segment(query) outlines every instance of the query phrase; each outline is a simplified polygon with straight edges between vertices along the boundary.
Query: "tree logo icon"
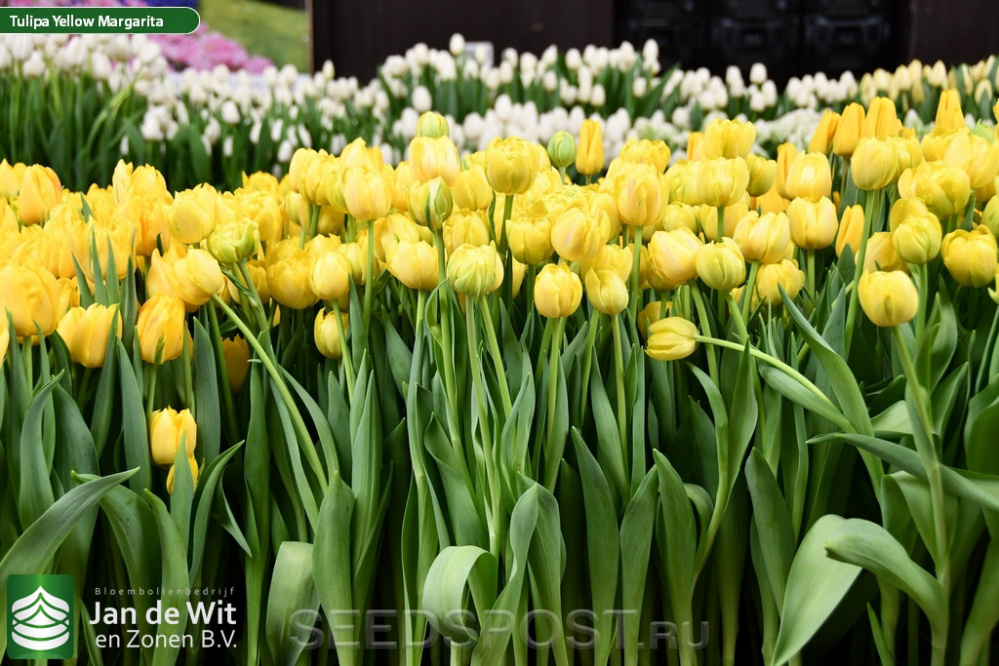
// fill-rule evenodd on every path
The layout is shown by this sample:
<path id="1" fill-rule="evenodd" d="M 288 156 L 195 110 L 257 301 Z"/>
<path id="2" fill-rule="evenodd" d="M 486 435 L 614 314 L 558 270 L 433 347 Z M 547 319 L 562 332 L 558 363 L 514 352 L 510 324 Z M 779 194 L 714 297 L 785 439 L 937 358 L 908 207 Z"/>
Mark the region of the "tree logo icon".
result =
<path id="1" fill-rule="evenodd" d="M 11 575 L 7 582 L 7 620 L 8 656 L 12 659 L 71 659 L 74 653 L 74 579 L 68 575 Z"/>

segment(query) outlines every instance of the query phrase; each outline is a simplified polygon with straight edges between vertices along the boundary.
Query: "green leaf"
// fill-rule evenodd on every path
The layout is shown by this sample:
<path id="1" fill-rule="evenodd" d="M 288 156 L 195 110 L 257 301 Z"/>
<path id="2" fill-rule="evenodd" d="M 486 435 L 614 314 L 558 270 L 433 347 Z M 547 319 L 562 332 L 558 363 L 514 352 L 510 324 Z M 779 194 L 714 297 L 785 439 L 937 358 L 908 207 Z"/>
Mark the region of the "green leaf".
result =
<path id="1" fill-rule="evenodd" d="M 43 439 L 43 419 L 45 411 L 52 403 L 50 393 L 55 388 L 58 378 L 50 379 L 36 394 L 29 406 L 20 434 L 20 445 L 17 468 L 13 470 L 19 477 L 20 481 L 17 507 L 21 524 L 29 525 L 45 512 L 54 502 L 54 495 L 50 478 L 51 468 L 47 461 L 42 443 Z"/>
<path id="2" fill-rule="evenodd" d="M 664 535 L 666 568 L 663 574 L 666 580 L 675 623 L 679 626 L 691 621 L 696 539 L 694 520 L 687 494 L 681 479 L 664 455 L 657 451 L 653 451 L 658 474 L 661 505 L 665 531 Z"/>
<path id="3" fill-rule="evenodd" d="M 827 555 L 826 544 L 832 536 L 836 534 L 846 521 L 837 515 L 824 515 L 816 522 L 804 537 L 790 567 L 781 616 L 781 622 L 774 654 L 773 666 L 779 666 L 789 660 L 803 648 L 833 612 L 845 595 L 860 572 L 861 567 L 834 560 Z"/>
<path id="4" fill-rule="evenodd" d="M 162 575 L 160 584 L 161 590 L 173 590 L 172 594 L 163 593 L 160 597 L 160 607 L 165 615 L 169 609 L 175 609 L 180 621 L 174 624 L 165 621 L 157 625 L 156 634 L 157 643 L 152 662 L 152 666 L 172 666 L 180 656 L 180 637 L 184 634 L 188 619 L 186 604 L 189 598 L 190 581 L 186 564 L 187 558 L 183 538 L 163 501 L 146 489 L 146 499 L 153 509 L 160 538 L 160 555 L 162 563 Z"/>
<path id="5" fill-rule="evenodd" d="M 475 546 L 451 546 L 443 549 L 435 559 L 428 572 L 424 585 L 423 598 L 424 608 L 429 615 L 429 621 L 440 634 L 456 641 L 464 643 L 474 636 L 474 630 L 463 623 L 464 617 L 460 612 L 465 606 L 466 589 L 470 593 L 479 617 L 492 608 L 496 600 L 497 570 L 497 560 L 488 552 Z"/>
<path id="6" fill-rule="evenodd" d="M 0 598 L 6 598 L 7 580 L 13 574 L 43 574 L 67 535 L 86 512 L 96 504 L 108 491 L 135 474 L 135 469 L 84 483 L 70 490 L 45 511 L 41 516 L 26 529 L 0 562 Z M 6 626 L 7 604 L 0 604 L 0 625 Z M 0 654 L 5 653 L 7 634 L 0 631 Z"/>
<path id="7" fill-rule="evenodd" d="M 645 593 L 651 546 L 657 506 L 658 471 L 651 468 L 629 503 L 621 521 L 619 538 L 622 561 L 627 562 L 621 569 L 622 574 L 621 589 L 622 609 L 626 611 L 640 611 Z M 626 622 L 624 630 L 625 663 L 636 663 L 637 658 L 640 626 L 638 622 Z"/>
<path id="8" fill-rule="evenodd" d="M 872 572 L 881 580 L 899 588 L 917 602 L 929 619 L 932 626 L 945 627 L 948 603 L 942 587 L 936 579 L 910 559 L 904 547 L 882 527 L 872 522 L 859 519 L 848 519 L 827 540 L 825 546 L 829 556 L 840 561 L 862 567 Z"/>
<path id="9" fill-rule="evenodd" d="M 334 472 L 326 496 L 322 502 L 312 555 L 312 564 L 317 592 L 331 629 L 340 663 L 349 666 L 358 662 L 358 652 L 352 644 L 357 641 L 357 629 L 360 625 L 360 621 L 350 622 L 351 614 L 355 608 L 352 588 L 351 525 L 354 506 L 354 495 L 338 473 Z"/>
<path id="10" fill-rule="evenodd" d="M 774 599 L 780 612 L 786 592 L 785 587 L 795 552 L 795 537 L 786 503 L 781 493 L 775 477 L 761 452 L 754 448 L 750 455 L 746 465 L 746 477 L 753 505 L 753 516 L 762 543 L 767 544 L 761 551 Z"/>
<path id="11" fill-rule="evenodd" d="M 190 567 L 189 576 L 191 580 L 196 580 L 201 570 L 202 559 L 206 541 L 208 537 L 208 525 L 209 517 L 216 500 L 217 491 L 227 464 L 236 452 L 241 448 L 242 444 L 237 444 L 224 452 L 206 465 L 202 473 L 194 499 L 195 512 L 193 525 L 192 538 L 189 550 Z"/>
<path id="12" fill-rule="evenodd" d="M 266 613 L 266 628 L 267 644 L 274 663 L 279 666 L 295 666 L 306 645 L 323 648 L 320 637 L 320 645 L 314 645 L 316 633 L 312 628 L 318 616 L 319 598 L 313 576 L 314 569 L 313 560 L 314 556 L 312 544 L 294 541 L 286 541 L 281 544 L 275 560 Z"/>
<path id="13" fill-rule="evenodd" d="M 124 447 L 126 464 L 131 468 L 137 469 L 137 473 L 129 479 L 129 486 L 137 493 L 152 487 L 150 453 L 150 447 L 145 412 L 139 387 L 128 353 L 120 339 L 117 343 L 120 369 L 121 410 L 124 434 Z"/>
<path id="14" fill-rule="evenodd" d="M 973 602 L 965 622 L 961 640 L 960 661 L 961 665 L 971 665 L 981 663 L 979 659 L 983 649 L 990 641 L 993 631 L 999 619 L 999 604 L 995 603 L 999 595 L 999 539 L 992 538 L 990 541 L 984 557 L 981 573 L 976 583 Z"/>
<path id="15" fill-rule="evenodd" d="M 197 442 L 206 463 L 210 463 L 219 455 L 221 444 L 221 416 L 220 411 L 221 399 L 218 388 L 218 379 L 214 348 L 208 333 L 198 319 L 194 319 L 193 388 L 194 392 L 195 410 L 197 417 Z"/>

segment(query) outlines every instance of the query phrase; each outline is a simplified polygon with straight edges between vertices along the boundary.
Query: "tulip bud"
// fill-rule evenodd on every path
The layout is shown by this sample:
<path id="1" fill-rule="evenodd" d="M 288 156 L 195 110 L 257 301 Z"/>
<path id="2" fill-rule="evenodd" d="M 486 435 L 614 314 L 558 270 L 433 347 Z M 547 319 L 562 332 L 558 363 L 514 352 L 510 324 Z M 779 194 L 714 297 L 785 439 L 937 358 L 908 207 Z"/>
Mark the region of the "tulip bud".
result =
<path id="1" fill-rule="evenodd" d="M 945 219 L 964 211 L 971 194 L 971 185 L 967 173 L 960 169 L 943 162 L 923 162 L 918 166 L 903 173 L 898 180 L 899 193 L 904 198 L 919 198 L 925 203 L 928 209 L 940 219 Z"/>
<path id="2" fill-rule="evenodd" d="M 799 268 L 797 262 L 783 258 L 780 262 L 762 265 L 759 270 L 755 288 L 756 294 L 761 301 L 770 306 L 777 306 L 782 304 L 781 287 L 791 300 L 795 299 L 805 285 L 805 275 Z"/>
<path id="3" fill-rule="evenodd" d="M 871 235 L 868 241 L 863 272 L 907 270 L 906 264 L 895 250 L 891 232 L 878 232 Z"/>
<path id="4" fill-rule="evenodd" d="M 649 164 L 624 163 L 616 180 L 616 201 L 619 220 L 624 224 L 631 226 L 650 226 L 659 222 L 664 198 L 659 178 L 655 168 Z"/>
<path id="5" fill-rule="evenodd" d="M 323 254 L 315 260 L 309 275 L 309 287 L 318 298 L 325 301 L 338 301 L 348 293 L 350 288 L 351 266 L 347 259 L 341 254 L 335 250 Z"/>
<path id="6" fill-rule="evenodd" d="M 990 284 L 995 278 L 997 262 L 997 245 L 995 237 L 985 227 L 980 225 L 972 231 L 956 230 L 944 236 L 941 247 L 944 263 L 951 275 L 960 285 L 979 288 Z"/>
<path id="7" fill-rule="evenodd" d="M 453 198 L 450 190 L 441 178 L 436 178 L 426 182 L 415 182 L 409 187 L 408 206 L 410 214 L 416 222 L 433 230 L 440 230 L 443 226 L 445 221 L 451 214 L 453 207 Z"/>
<path id="8" fill-rule="evenodd" d="M 787 181 L 791 167 L 798 155 L 797 150 L 793 144 L 789 143 L 785 143 L 778 146 L 778 151 L 775 181 L 775 187 L 780 196 L 786 199 L 792 198 L 787 189 Z"/>
<path id="9" fill-rule="evenodd" d="M 607 240 L 605 230 L 609 222 L 607 215 L 595 197 L 579 197 L 569 204 L 554 223 L 551 235 L 551 244 L 559 256 L 569 261 L 579 261 L 596 256 Z"/>
<path id="10" fill-rule="evenodd" d="M 36 224 L 47 219 L 49 211 L 62 200 L 63 194 L 62 187 L 58 177 L 51 168 L 36 165 L 32 165 L 25 169 L 19 192 L 19 207 L 18 211 L 22 222 L 26 225 Z"/>
<path id="11" fill-rule="evenodd" d="M 10 165 L 5 158 L 0 161 L 0 199 L 12 199 L 18 196 L 22 180 L 26 169 L 25 165 L 21 164 Z"/>
<path id="12" fill-rule="evenodd" d="M 89 308 L 73 307 L 61 318 L 57 331 L 68 347 L 72 360 L 88 368 L 103 367 L 109 338 L 113 321 L 115 324 L 116 336 L 121 337 L 122 323 L 116 304 L 106 307 L 100 304 L 94 303 Z"/>
<path id="13" fill-rule="evenodd" d="M 874 137 L 883 140 L 891 136 L 895 136 L 901 131 L 901 124 L 897 118 L 894 101 L 884 97 L 877 97 L 872 100 L 869 106 L 868 112 L 865 117 L 861 132 L 861 137 Z"/>
<path id="14" fill-rule="evenodd" d="M 843 157 L 851 158 L 857 146 L 862 132 L 864 117 L 864 107 L 855 102 L 846 106 L 838 123 L 833 141 L 833 154 Z"/>
<path id="15" fill-rule="evenodd" d="M 703 132 L 691 131 L 688 135 L 688 142 L 686 150 L 687 159 L 691 161 L 699 161 L 705 159 L 703 144 L 705 136 Z"/>
<path id="16" fill-rule="evenodd" d="M 733 239 L 725 238 L 720 242 L 716 242 L 705 245 L 698 251 L 695 262 L 697 274 L 704 283 L 711 288 L 720 291 L 730 291 L 745 282 L 746 270 L 745 260 Z"/>
<path id="17" fill-rule="evenodd" d="M 6 319 L 6 313 L 9 311 L 17 336 L 27 338 L 38 335 L 38 329 L 45 337 L 55 331 L 60 318 L 64 312 L 60 307 L 60 291 L 56 278 L 46 269 L 30 258 L 6 264 L 0 271 L 0 318 Z"/>
<path id="18" fill-rule="evenodd" d="M 759 197 L 764 195 L 772 189 L 776 176 L 777 168 L 777 164 L 775 160 L 769 160 L 765 158 L 754 154 L 751 154 L 745 158 L 749 173 L 749 178 L 747 186 L 747 190 L 750 196 Z"/>
<path id="19" fill-rule="evenodd" d="M 709 122 L 705 128 L 702 146 L 703 158 L 708 159 L 723 158 L 728 159 L 745 158 L 749 153 L 755 141 L 756 135 L 756 128 L 752 123 L 736 120 L 716 119 Z"/>
<path id="20" fill-rule="evenodd" d="M 547 146 L 547 150 L 549 158 L 553 166 L 561 169 L 567 167 L 575 162 L 577 151 L 575 139 L 572 135 L 565 131 L 558 131 L 550 139 Z"/>
<path id="21" fill-rule="evenodd" d="M 187 409 L 177 411 L 169 407 L 162 410 L 157 410 L 152 413 L 149 420 L 150 444 L 153 461 L 159 465 L 172 465 L 177 457 L 183 443 L 186 457 L 193 458 L 195 451 L 197 439 L 197 425 L 191 412 Z"/>
<path id="22" fill-rule="evenodd" d="M 250 351 L 246 341 L 241 335 L 237 335 L 232 338 L 222 338 L 222 349 L 226 365 L 227 375 L 230 390 L 234 393 L 238 393 L 244 383 L 249 370 Z"/>
<path id="23" fill-rule="evenodd" d="M 184 337 L 189 334 L 186 328 L 184 302 L 177 296 L 170 294 L 157 294 L 146 301 L 139 310 L 136 326 L 143 360 L 148 363 L 159 364 L 178 358 L 182 354 Z"/>
<path id="24" fill-rule="evenodd" d="M 865 219 L 865 214 L 861 205 L 855 205 L 845 208 L 836 237 L 836 251 L 837 257 L 841 256 L 846 246 L 850 247 L 854 257 L 859 251 Z"/>
<path id="25" fill-rule="evenodd" d="M 485 174 L 490 187 L 499 194 L 512 195 L 522 194 L 528 190 L 533 182 L 538 170 L 538 165 L 531 146 L 527 141 L 516 137 L 510 137 L 503 139 L 494 139 L 485 150 Z"/>
<path id="26" fill-rule="evenodd" d="M 790 198 L 801 198 L 814 202 L 824 197 L 830 196 L 832 186 L 830 165 L 825 155 L 821 153 L 806 153 L 798 156 L 792 164 L 787 175 L 785 187 Z"/>
<path id="27" fill-rule="evenodd" d="M 581 174 L 590 176 L 600 173 L 605 167 L 605 158 L 601 126 L 598 121 L 590 120 L 583 120 L 580 130 L 580 136 L 576 158 L 576 169 Z"/>
<path id="28" fill-rule="evenodd" d="M 586 294 L 590 303 L 596 310 L 609 315 L 616 315 L 627 307 L 629 299 L 628 289 L 624 281 L 618 273 L 611 269 L 597 269 L 588 271 L 585 276 Z"/>
<path id="29" fill-rule="evenodd" d="M 655 232 L 649 244 L 650 256 L 654 271 L 673 289 L 689 282 L 697 277 L 696 258 L 703 245 L 700 239 L 688 229 L 680 228 L 667 232 Z"/>
<path id="30" fill-rule="evenodd" d="M 936 112 L 934 129 L 938 129 L 941 131 L 949 131 L 957 129 L 963 129 L 966 127 L 959 94 L 956 89 L 946 89 L 941 92 Z"/>
<path id="31" fill-rule="evenodd" d="M 230 218 L 217 225 L 209 236 L 207 243 L 209 252 L 219 262 L 225 264 L 235 264 L 253 255 L 258 241 L 256 225 L 244 219 L 238 221 L 234 218 Z"/>
<path id="32" fill-rule="evenodd" d="M 993 236 L 999 236 L 999 197 L 993 196 L 985 207 L 982 213 L 980 224 L 991 232 Z"/>
<path id="33" fill-rule="evenodd" d="M 200 471 L 196 460 L 193 455 L 187 457 L 187 463 L 189 467 L 194 486 L 196 487 Z M 174 490 L 175 472 L 175 465 L 171 465 L 169 471 L 166 483 L 168 493 L 172 495 Z"/>
<path id="34" fill-rule="evenodd" d="M 700 334 L 696 326 L 687 319 L 673 316 L 652 323 L 648 328 L 648 343 L 645 352 L 653 359 L 664 361 L 671 361 L 680 360 L 691 355 L 696 349 L 696 337 Z"/>
<path id="35" fill-rule="evenodd" d="M 439 275 L 438 270 L 438 255 L 436 249 L 425 241 L 412 241 L 404 240 L 399 243 L 395 250 L 388 258 L 387 267 L 390 273 L 407 287 L 416 290 L 430 291 L 437 287 Z"/>
<path id="36" fill-rule="evenodd" d="M 216 204 L 217 192 L 209 185 L 199 185 L 192 189 L 179 192 L 172 203 L 165 206 L 163 213 L 167 228 L 173 238 L 185 244 L 198 244 L 208 236 L 216 226 Z"/>
<path id="37" fill-rule="evenodd" d="M 938 218 L 928 211 L 925 215 L 907 217 L 891 232 L 893 247 L 902 260 L 910 264 L 923 264 L 936 257 L 940 250 L 942 239 L 942 229 Z"/>
<path id="38" fill-rule="evenodd" d="M 484 167 L 477 165 L 472 165 L 469 169 L 459 172 L 454 185 L 451 189 L 455 207 L 472 210 L 487 210 L 492 202 L 494 195 L 485 174 Z"/>
<path id="39" fill-rule="evenodd" d="M 808 153 L 820 153 L 827 156 L 833 143 L 840 119 L 841 115 L 827 108 L 823 114 L 817 127 L 809 143 L 808 148 Z"/>
<path id="40" fill-rule="evenodd" d="M 851 164 L 850 170 L 854 183 L 859 189 L 867 191 L 878 190 L 893 182 L 898 176 L 895 152 L 887 141 L 869 137 L 865 137 L 858 142 Z"/>
<path id="41" fill-rule="evenodd" d="M 345 312 L 340 315 L 341 319 L 338 325 L 336 312 L 325 312 L 321 308 L 316 317 L 314 325 L 314 338 L 316 346 L 322 355 L 328 358 L 336 360 L 343 358 L 343 347 L 340 336 L 340 329 L 342 328 L 345 336 L 349 335 L 348 316 Z"/>
<path id="42" fill-rule="evenodd" d="M 582 285 L 578 276 L 565 264 L 546 264 L 537 276 L 534 287 L 534 302 L 539 313 L 546 318 L 557 318 L 566 317 L 574 313 L 580 305 L 582 294 Z"/>
<path id="43" fill-rule="evenodd" d="M 859 299 L 864 312 L 873 323 L 880 327 L 898 326 L 911 320 L 918 311 L 919 299 L 916 287 L 908 275 L 901 271 L 877 272 L 864 273 L 859 284 Z"/>
<path id="44" fill-rule="evenodd" d="M 478 298 L 499 288 L 502 284 L 504 272 L 502 261 L 494 245 L 478 247 L 466 244 L 455 249 L 447 264 L 447 275 L 449 281 L 458 292 L 472 298 Z"/>
<path id="45" fill-rule="evenodd" d="M 438 113 L 431 111 L 427 111 L 420 116 L 417 122 L 416 133 L 416 137 L 423 137 L 436 138 L 449 136 L 449 125 L 445 117 Z"/>
<path id="46" fill-rule="evenodd" d="M 790 233 L 792 241 L 798 246 L 806 250 L 817 250 L 826 248 L 833 243 L 836 237 L 838 226 L 836 207 L 829 198 L 823 198 L 815 202 L 808 201 L 804 199 L 796 199 L 791 202 L 787 214 L 790 226 Z"/>
<path id="47" fill-rule="evenodd" d="M 413 182 L 425 182 L 441 177 L 449 186 L 454 184 L 460 170 L 460 163 L 457 148 L 452 140 L 446 136 L 435 138 L 416 136 L 409 145 L 409 166 Z"/>
<path id="48" fill-rule="evenodd" d="M 767 213 L 762 216 L 753 211 L 744 216 L 739 220 L 735 229 L 734 238 L 746 261 L 767 264 L 777 263 L 781 261 L 790 238 L 790 228 L 788 218 L 784 213 Z"/>

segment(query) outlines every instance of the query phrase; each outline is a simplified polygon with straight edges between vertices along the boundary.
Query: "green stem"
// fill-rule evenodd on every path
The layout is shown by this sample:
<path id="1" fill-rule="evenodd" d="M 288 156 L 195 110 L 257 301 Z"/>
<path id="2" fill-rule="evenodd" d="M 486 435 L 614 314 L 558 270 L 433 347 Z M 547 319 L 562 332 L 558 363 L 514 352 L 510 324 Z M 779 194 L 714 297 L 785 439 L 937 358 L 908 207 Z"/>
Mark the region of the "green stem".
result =
<path id="1" fill-rule="evenodd" d="M 150 374 L 148 384 L 148 390 L 146 408 L 146 421 L 148 422 L 154 409 L 155 403 L 155 397 L 157 385 L 157 378 L 158 374 L 156 365 L 147 366 L 147 370 Z"/>
<path id="2" fill-rule="evenodd" d="M 193 390 L 191 347 L 187 335 L 183 335 L 182 350 L 182 369 L 185 394 L 185 403 L 195 417 L 197 416 Z"/>
<path id="3" fill-rule="evenodd" d="M 627 444 L 627 426 L 626 399 L 624 381 L 624 372 L 623 353 L 619 319 L 620 315 L 614 315 L 611 320 L 614 349 L 617 401 L 617 418 L 624 462 L 629 459 L 629 448 Z"/>
<path id="4" fill-rule="evenodd" d="M 373 271 L 374 265 L 374 221 L 370 219 L 367 223 L 367 262 L 365 268 L 365 288 L 363 304 L 363 321 L 366 333 L 369 328 L 373 293 L 374 289 Z"/>
<path id="5" fill-rule="evenodd" d="M 451 289 L 446 277 L 446 270 L 445 247 L 441 230 L 435 230 L 435 243 L 438 254 L 438 275 L 439 281 L 438 292 L 439 310 L 441 321 L 441 338 L 445 391 L 448 404 L 447 417 L 450 437 L 454 451 L 460 460 L 464 460 L 458 423 L 457 397 L 454 362 L 454 352 L 451 332 L 450 301 L 445 290 Z"/>
<path id="6" fill-rule="evenodd" d="M 591 368 L 593 358 L 595 354 L 595 343 L 600 321 L 600 313 L 593 307 L 587 334 L 587 343 L 584 352 L 582 371 L 580 399 L 576 413 L 578 419 L 582 416 L 587 405 L 589 379 Z"/>
<path id="7" fill-rule="evenodd" d="M 231 388 L 228 381 L 228 373 L 222 345 L 220 329 L 217 314 L 214 307 L 210 305 L 206 307 L 212 332 L 213 343 L 215 350 L 218 371 L 225 385 L 223 393 L 223 405 L 225 413 L 225 422 L 228 438 L 231 445 L 239 441 L 239 430 L 235 418 L 235 411 Z"/>
<path id="8" fill-rule="evenodd" d="M 811 300 L 812 308 L 814 308 L 817 301 L 815 290 L 816 279 L 815 270 L 815 254 L 814 250 L 805 250 L 807 269 L 807 291 Z"/>
<path id="9" fill-rule="evenodd" d="M 640 270 L 642 239 L 643 235 L 642 231 L 642 227 L 633 227 L 633 233 L 634 249 L 632 265 L 631 284 L 631 301 L 630 306 L 631 320 L 635 322 L 642 295 L 640 281 Z M 633 342 L 637 344 L 637 332 L 632 325 L 631 330 L 633 338 Z"/>
<path id="10" fill-rule="evenodd" d="M 505 418 L 509 417 L 512 410 L 512 402 L 503 360 L 496 334 L 491 312 L 484 297 L 480 298 L 481 309 L 488 346 L 497 374 L 501 400 Z"/>
<path id="11" fill-rule="evenodd" d="M 466 320 L 466 333 L 469 358 L 469 370 L 472 377 L 479 417 L 479 428 L 483 446 L 483 453 L 490 504 L 489 521 L 490 551 L 494 556 L 499 557 L 501 547 L 499 530 L 500 496 L 493 455 L 487 399 L 482 380 L 482 371 L 479 359 L 478 345 L 474 317 L 476 299 L 468 298 L 466 302 L 467 313 Z"/>
<path id="12" fill-rule="evenodd" d="M 550 444 L 553 436 L 558 380 L 557 376 L 562 338 L 566 322 L 566 318 L 558 318 L 555 324 L 555 334 L 551 345 L 548 380 L 549 378 L 546 429 L 546 450 L 550 450 Z M 553 490 L 557 478 L 558 468 L 558 462 L 546 460 L 545 485 L 549 492 Z"/>
<path id="13" fill-rule="evenodd" d="M 717 242 L 721 242 L 725 235 L 725 206 L 718 206 L 717 225 Z"/>
<path id="14" fill-rule="evenodd" d="M 760 262 L 754 261 L 751 266 L 749 275 L 745 287 L 741 296 L 741 313 L 744 323 L 749 321 L 752 308 L 752 300 L 758 275 L 760 268 Z"/>
<path id="15" fill-rule="evenodd" d="M 342 358 L 346 379 L 349 399 L 353 400 L 355 380 L 350 351 L 343 326 L 341 311 L 338 302 L 334 299 L 332 304 L 336 321 L 342 354 Z"/>
<path id="16" fill-rule="evenodd" d="M 708 314 L 698 283 L 695 281 L 690 283 L 691 292 L 697 312 L 700 326 L 703 336 L 711 339 L 712 333 Z M 718 375 L 717 360 L 713 350 L 707 350 L 706 354 L 708 360 L 709 374 L 717 386 L 719 379 Z"/>
<path id="17" fill-rule="evenodd" d="M 875 191 L 867 191 L 864 209 L 865 214 L 859 250 L 855 258 L 855 268 L 854 275 L 850 288 L 850 299 L 848 307 L 844 341 L 846 354 L 848 358 L 859 306 L 859 283 L 863 273 L 868 241 L 871 231 L 874 215 L 875 203 L 880 201 L 881 190 Z"/>
<path id="18" fill-rule="evenodd" d="M 249 344 L 253 348 L 264 367 L 267 371 L 286 406 L 292 419 L 294 427 L 300 439 L 300 445 L 308 461 L 319 481 L 324 497 L 328 486 L 327 480 L 307 427 L 299 411 L 283 377 L 273 361 L 251 329 L 242 320 L 216 293 L 212 299 L 241 331 Z"/>

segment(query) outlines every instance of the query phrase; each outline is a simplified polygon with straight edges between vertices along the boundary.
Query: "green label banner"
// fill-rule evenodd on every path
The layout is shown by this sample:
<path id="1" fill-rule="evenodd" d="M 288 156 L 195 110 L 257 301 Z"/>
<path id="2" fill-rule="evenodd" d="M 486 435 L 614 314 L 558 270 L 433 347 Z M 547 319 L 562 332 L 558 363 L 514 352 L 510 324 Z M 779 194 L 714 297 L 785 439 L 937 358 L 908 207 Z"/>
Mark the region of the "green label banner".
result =
<path id="1" fill-rule="evenodd" d="M 0 33 L 31 34 L 62 33 L 82 34 L 87 33 L 135 34 L 187 34 L 197 29 L 200 23 L 200 16 L 194 9 L 183 7 L 132 8 L 120 7 L 34 7 L 30 8 L 0 8 Z"/>

